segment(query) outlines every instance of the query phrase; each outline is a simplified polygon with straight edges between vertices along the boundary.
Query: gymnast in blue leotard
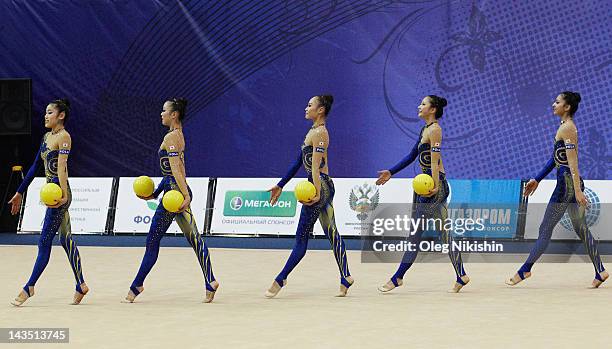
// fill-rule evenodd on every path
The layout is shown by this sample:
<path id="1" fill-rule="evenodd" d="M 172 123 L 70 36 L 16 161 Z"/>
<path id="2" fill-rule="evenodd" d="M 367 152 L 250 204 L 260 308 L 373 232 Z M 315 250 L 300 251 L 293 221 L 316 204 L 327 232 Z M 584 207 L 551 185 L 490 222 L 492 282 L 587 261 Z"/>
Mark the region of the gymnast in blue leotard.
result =
<path id="1" fill-rule="evenodd" d="M 284 267 L 275 279 L 265 295 L 269 298 L 276 296 L 281 289 L 287 284 L 288 275 L 297 265 L 305 255 L 310 235 L 318 218 L 324 231 L 331 244 L 340 273 L 340 292 L 336 295 L 344 298 L 354 281 L 349 272 L 348 263 L 345 246 L 336 226 L 332 201 L 335 193 L 334 184 L 329 175 L 327 156 L 327 151 L 329 144 L 329 135 L 325 125 L 328 115 L 331 110 L 333 98 L 330 94 L 311 97 L 305 110 L 305 117 L 313 122 L 313 125 L 307 134 L 297 157 L 293 165 L 277 185 L 270 189 L 271 195 L 270 203 L 274 204 L 280 196 L 285 185 L 297 172 L 303 165 L 308 175 L 308 180 L 314 184 L 317 194 L 310 202 L 303 202 L 296 234 L 296 241 L 291 253 Z"/>
<path id="2" fill-rule="evenodd" d="M 420 117 L 426 124 L 421 130 L 418 139 L 409 154 L 391 169 L 379 171 L 379 177 L 375 184 L 383 185 L 395 174 L 403 169 L 418 158 L 422 172 L 431 176 L 434 182 L 434 189 L 427 195 L 418 195 L 415 218 L 437 219 L 444 223 L 448 216 L 446 203 L 449 193 L 449 189 L 441 156 L 442 130 L 438 123 L 443 114 L 443 109 L 447 104 L 446 99 L 432 94 L 424 98 L 418 108 Z M 387 283 L 377 288 L 382 292 L 388 292 L 403 284 L 404 275 L 414 262 L 418 252 L 418 248 L 413 251 L 407 249 L 397 270 Z M 457 292 L 470 281 L 464 269 L 460 252 L 453 248 L 449 248 L 449 254 L 456 276 L 456 281 L 451 291 Z M 441 234 L 443 242 L 449 246 L 453 246 L 453 239 L 452 232 L 447 231 L 442 223 L 435 227 Z M 410 238 L 418 246 L 424 231 L 420 226 Z"/>
<path id="3" fill-rule="evenodd" d="M 588 202 L 583 192 L 584 184 L 578 169 L 578 137 L 577 130 L 573 117 L 578 108 L 581 98 L 577 92 L 565 91 L 558 95 L 553 104 L 553 113 L 561 118 L 561 124 L 556 132 L 553 154 L 545 166 L 536 177 L 530 180 L 526 185 L 524 195 L 529 197 L 537 189 L 539 182 L 543 179 L 556 167 L 556 177 L 557 183 L 545 212 L 544 217 L 540 226 L 538 238 L 526 261 L 512 278 L 505 280 L 507 284 L 513 286 L 531 276 L 531 269 L 534 264 L 544 252 L 551 239 L 553 229 L 567 210 L 575 231 L 582 241 L 595 269 L 595 276 L 591 286 L 597 289 L 610 275 L 605 269 L 600 257 L 597 247 L 597 242 L 593 237 L 586 222 L 586 210 Z"/>
<path id="4" fill-rule="evenodd" d="M 186 182 L 185 162 L 184 157 L 185 143 L 182 128 L 182 121 L 185 115 L 187 100 L 174 98 L 165 102 L 161 116 L 163 125 L 169 128 L 158 152 L 161 170 L 163 178 L 157 188 L 151 196 L 142 199 L 148 200 L 157 198 L 162 193 L 171 190 L 178 190 L 184 195 L 184 202 L 177 213 L 167 211 L 160 202 L 153 217 L 147 237 L 145 254 L 138 272 L 130 287 L 126 300 L 131 303 L 144 289 L 143 285 L 146 277 L 156 262 L 159 252 L 161 239 L 171 224 L 175 220 L 195 252 L 203 273 L 206 292 L 204 303 L 212 302 L 219 285 L 213 274 L 209 251 L 197 228 L 195 218 L 190 206 L 192 198 L 192 193 Z"/>
<path id="5" fill-rule="evenodd" d="M 71 203 L 71 192 L 68 180 L 68 159 L 71 149 L 71 136 L 65 128 L 70 112 L 70 105 L 68 99 L 57 99 L 48 104 L 45 115 L 45 127 L 52 130 L 45 134 L 33 164 L 13 197 L 10 201 L 12 214 L 17 214 L 21 206 L 22 196 L 36 175 L 41 163 L 43 164 L 47 183 L 54 183 L 59 185 L 62 190 L 62 197 L 58 203 L 47 208 L 38 245 L 38 255 L 31 276 L 19 294 L 11 303 L 16 306 L 22 305 L 26 300 L 34 295 L 34 286 L 49 262 L 54 235 L 59 231 L 59 240 L 67 255 L 76 281 L 76 289 L 72 304 L 79 304 L 89 289 L 85 283 L 82 272 L 80 255 L 76 244 L 72 238 L 71 231 L 70 218 L 68 210 Z"/>

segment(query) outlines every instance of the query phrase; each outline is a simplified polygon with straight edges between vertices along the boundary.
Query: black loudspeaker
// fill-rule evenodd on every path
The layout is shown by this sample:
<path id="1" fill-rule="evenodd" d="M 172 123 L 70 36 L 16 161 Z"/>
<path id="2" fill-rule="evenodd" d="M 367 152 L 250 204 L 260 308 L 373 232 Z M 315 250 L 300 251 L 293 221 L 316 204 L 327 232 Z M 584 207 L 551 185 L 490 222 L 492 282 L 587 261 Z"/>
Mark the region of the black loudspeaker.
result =
<path id="1" fill-rule="evenodd" d="M 31 131 L 32 97 L 32 83 L 31 79 L 0 79 L 0 135 L 28 135 Z"/>

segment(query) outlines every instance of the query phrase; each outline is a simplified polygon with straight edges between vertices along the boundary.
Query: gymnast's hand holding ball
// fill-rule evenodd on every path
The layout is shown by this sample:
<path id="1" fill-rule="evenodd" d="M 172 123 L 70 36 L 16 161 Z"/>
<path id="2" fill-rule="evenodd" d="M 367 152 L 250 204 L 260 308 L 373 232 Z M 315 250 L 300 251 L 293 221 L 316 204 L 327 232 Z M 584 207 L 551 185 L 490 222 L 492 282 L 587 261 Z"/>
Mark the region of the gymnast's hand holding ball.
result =
<path id="1" fill-rule="evenodd" d="M 436 187 L 432 189 L 427 193 L 425 194 L 419 194 L 420 196 L 425 197 L 432 197 L 436 195 L 438 193 L 439 189 L 440 188 Z"/>
<path id="2" fill-rule="evenodd" d="M 320 199 L 320 195 L 318 194 L 309 201 L 298 201 L 302 204 L 307 206 L 311 206 L 317 203 Z"/>
<path id="3" fill-rule="evenodd" d="M 302 204 L 307 206 L 311 206 L 317 203 L 320 199 L 320 193 L 312 183 L 306 180 L 305 180 L 298 183 L 295 188 L 294 193 L 297 200 Z"/>
<path id="4" fill-rule="evenodd" d="M 59 185 L 52 183 L 47 183 L 41 188 L 40 195 L 41 200 L 47 207 L 52 208 L 57 208 L 63 205 L 67 202 L 67 197 L 63 193 Z"/>

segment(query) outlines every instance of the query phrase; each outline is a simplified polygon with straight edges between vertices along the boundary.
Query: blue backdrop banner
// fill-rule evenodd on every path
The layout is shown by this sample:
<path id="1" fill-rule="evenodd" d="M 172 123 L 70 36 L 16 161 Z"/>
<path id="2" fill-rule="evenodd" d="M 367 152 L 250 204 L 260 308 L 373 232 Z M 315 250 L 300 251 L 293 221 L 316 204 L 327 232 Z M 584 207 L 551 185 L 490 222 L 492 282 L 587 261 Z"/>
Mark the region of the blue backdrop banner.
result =
<path id="1" fill-rule="evenodd" d="M 58 97 L 70 98 L 73 108 L 68 128 L 73 140 L 69 174 L 80 176 L 129 176 L 159 174 L 156 152 L 165 132 L 160 121 L 161 106 L 167 97 L 178 96 L 189 99 L 185 124 L 187 176 L 280 177 L 292 161 L 310 125 L 302 112 L 309 98 L 326 91 L 336 97 L 327 125 L 330 133 L 329 163 L 332 177 L 373 177 L 379 169 L 389 168 L 409 151 L 422 126 L 415 110 L 425 94 L 443 95 L 450 102 L 440 123 L 443 130 L 442 154 L 448 177 L 509 179 L 534 176 L 550 157 L 558 121 L 550 107 L 559 92 L 568 89 L 581 92 L 583 99 L 575 118 L 579 130 L 580 170 L 585 179 L 611 179 L 612 153 L 607 144 L 611 134 L 612 89 L 610 79 L 612 72 L 612 1 L 456 1 L 450 0 L 394 1 L 358 0 L 156 1 L 98 0 L 92 1 L 0 1 L 0 44 L 4 53 L 0 70 L 1 78 L 32 78 L 34 102 L 33 143 L 38 143 L 43 131 L 43 112 L 47 102 Z M 399 175 L 414 176 L 419 170 L 414 165 Z"/>

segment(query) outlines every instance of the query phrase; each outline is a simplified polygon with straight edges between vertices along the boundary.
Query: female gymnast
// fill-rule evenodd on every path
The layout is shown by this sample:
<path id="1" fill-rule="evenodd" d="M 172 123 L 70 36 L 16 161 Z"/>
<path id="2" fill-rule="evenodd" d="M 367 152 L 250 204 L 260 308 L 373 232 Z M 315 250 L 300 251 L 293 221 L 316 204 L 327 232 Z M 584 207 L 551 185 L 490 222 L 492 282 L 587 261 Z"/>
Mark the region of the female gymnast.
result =
<path id="1" fill-rule="evenodd" d="M 308 180 L 313 183 L 316 189 L 316 195 L 311 201 L 303 202 L 296 234 L 296 241 L 292 251 L 284 267 L 275 279 L 265 295 L 268 299 L 276 296 L 281 289 L 287 284 L 287 277 L 305 255 L 308 243 L 309 235 L 313 230 L 315 222 L 319 220 L 325 233 L 331 244 L 340 273 L 340 291 L 337 296 L 344 297 L 354 282 L 349 271 L 345 245 L 337 229 L 334 216 L 333 199 L 335 191 L 333 182 L 329 175 L 327 152 L 330 141 L 328 131 L 325 125 L 333 103 L 333 95 L 318 95 L 310 99 L 305 110 L 305 118 L 312 121 L 313 125 L 306 135 L 296 160 L 285 176 L 270 190 L 271 194 L 270 202 L 274 204 L 278 199 L 286 183 L 295 175 L 302 165 L 308 174 Z"/>
<path id="2" fill-rule="evenodd" d="M 435 228 L 441 233 L 443 242 L 449 246 L 449 254 L 456 276 L 456 281 L 450 292 L 459 292 L 470 280 L 463 267 L 460 251 L 453 248 L 453 240 L 452 233 L 446 230 L 444 224 L 448 215 L 446 201 L 449 194 L 449 189 L 441 156 L 442 129 L 438 123 L 443 114 L 444 108 L 447 104 L 446 99 L 432 94 L 424 98 L 418 108 L 418 115 L 426 124 L 421 130 L 419 137 L 409 154 L 391 169 L 379 171 L 379 177 L 375 184 L 383 185 L 395 174 L 413 162 L 418 157 L 422 172 L 431 176 L 434 182 L 434 187 L 428 196 L 418 196 L 415 218 L 434 219 L 439 221 Z M 418 247 L 413 251 L 409 250 L 405 252 L 398 269 L 388 282 L 377 289 L 382 292 L 388 292 L 403 284 L 403 276 L 415 261 L 418 251 Z M 424 230 L 419 226 L 409 239 L 418 246 Z"/>
<path id="3" fill-rule="evenodd" d="M 208 248 L 202 238 L 197 229 L 195 218 L 191 210 L 190 205 L 192 198 L 192 193 L 186 182 L 185 162 L 184 158 L 185 142 L 182 129 L 182 121 L 185 116 L 187 103 L 185 99 L 175 98 L 164 102 L 161 118 L 162 124 L 170 128 L 158 151 L 163 179 L 150 197 L 140 197 L 145 200 L 156 199 L 162 191 L 178 190 L 183 194 L 184 200 L 178 212 L 174 213 L 166 210 L 161 202 L 159 204 L 153 217 L 147 237 L 145 253 L 139 270 L 126 297 L 126 301 L 132 303 L 139 294 L 143 292 L 144 280 L 156 262 L 159 252 L 161 239 L 171 224 L 175 220 L 195 252 L 204 275 L 206 294 L 204 300 L 205 304 L 212 302 L 219 285 L 213 274 Z"/>
<path id="4" fill-rule="evenodd" d="M 556 167 L 557 182 L 539 229 L 539 236 L 526 261 L 512 278 L 506 280 L 506 284 L 513 286 L 530 277 L 532 266 L 543 253 L 551 239 L 553 229 L 567 210 L 571 219 L 575 231 L 582 241 L 595 269 L 595 275 L 592 285 L 593 289 L 598 287 L 610 276 L 604 267 L 597 249 L 597 243 L 590 232 L 586 220 L 586 207 L 588 202 L 583 192 L 584 184 L 578 169 L 578 137 L 577 130 L 573 117 L 578 109 L 581 98 L 578 93 L 570 91 L 564 91 L 556 97 L 552 107 L 554 114 L 560 117 L 561 123 L 556 133 L 553 154 L 545 166 L 535 178 L 530 180 L 526 185 L 524 195 L 529 196 L 533 194 L 542 180 Z"/>
<path id="5" fill-rule="evenodd" d="M 45 127 L 51 130 L 45 134 L 35 159 L 23 181 L 10 201 L 12 215 L 17 214 L 20 210 L 23 194 L 34 178 L 42 161 L 45 170 L 46 182 L 58 184 L 62 190 L 62 197 L 57 204 L 47 208 L 38 245 L 38 255 L 30 278 L 19 294 L 11 303 L 16 306 L 22 305 L 26 300 L 34 295 L 34 286 L 49 262 L 54 235 L 59 231 L 60 242 L 68 257 L 76 282 L 76 291 L 74 295 L 72 304 L 77 305 L 89 291 L 83 277 L 79 252 L 71 234 L 70 216 L 68 210 L 71 203 L 71 192 L 68 180 L 68 159 L 71 149 L 71 137 L 65 127 L 70 114 L 70 102 L 66 99 L 59 99 L 51 102 L 46 106 L 45 121 Z"/>

